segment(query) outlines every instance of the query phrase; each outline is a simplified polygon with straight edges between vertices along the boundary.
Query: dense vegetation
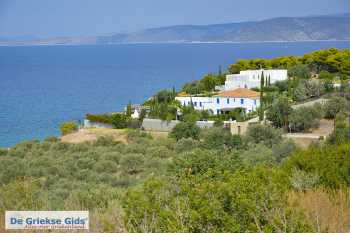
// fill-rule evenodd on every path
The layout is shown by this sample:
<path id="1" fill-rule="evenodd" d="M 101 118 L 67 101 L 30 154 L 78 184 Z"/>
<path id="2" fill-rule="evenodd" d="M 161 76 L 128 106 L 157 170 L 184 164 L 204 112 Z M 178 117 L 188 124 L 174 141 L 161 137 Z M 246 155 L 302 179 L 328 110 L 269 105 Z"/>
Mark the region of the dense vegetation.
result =
<path id="1" fill-rule="evenodd" d="M 200 80 L 185 84 L 182 90 L 189 94 L 211 93 L 215 90 L 215 86 L 225 84 L 225 74 L 236 74 L 243 70 L 252 69 L 287 69 L 290 79 L 285 82 L 281 82 L 271 85 L 266 81 L 265 90 L 270 93 L 266 97 L 268 101 L 274 97 L 270 95 L 280 94 L 284 92 L 291 98 L 296 101 L 304 100 L 308 98 L 319 96 L 327 92 L 332 91 L 333 87 L 332 83 L 342 83 L 349 78 L 350 72 L 350 50 L 340 50 L 333 48 L 332 49 L 322 50 L 306 54 L 300 57 L 296 56 L 287 56 L 270 59 L 261 59 L 239 60 L 230 66 L 227 71 L 223 72 L 219 71 L 218 74 L 209 74 L 205 76 Z M 317 79 L 310 79 L 312 78 L 319 78 Z"/>
<path id="2" fill-rule="evenodd" d="M 2 214 L 5 209 L 16 209 L 91 210 L 93 232 L 240 232 L 316 232 L 316 224 L 320 224 L 325 231 L 330 223 L 325 220 L 321 223 L 314 222 L 315 216 L 304 210 L 302 206 L 294 206 L 290 199 L 290 195 L 301 195 L 316 192 L 322 188 L 322 195 L 338 191 L 346 195 L 350 182 L 350 131 L 347 125 L 339 119 L 336 139 L 332 139 L 320 147 L 313 147 L 306 151 L 297 151 L 293 142 L 283 139 L 280 131 L 269 126 L 257 125 L 250 128 L 246 136 L 241 137 L 233 135 L 219 127 L 199 131 L 195 138 L 185 134 L 182 138 L 154 140 L 150 135 L 136 131 L 129 131 L 127 144 L 118 143 L 108 138 L 100 138 L 95 143 L 71 144 L 62 143 L 54 137 L 41 142 L 37 141 L 24 142 L 8 150 L 0 150 L 0 207 Z M 350 205 L 345 199 L 340 205 Z M 344 224 L 342 233 L 349 229 Z"/>
<path id="3" fill-rule="evenodd" d="M 148 134 L 138 130 L 128 130 L 126 143 L 117 142 L 107 137 L 100 137 L 97 141 L 78 144 L 63 143 L 54 136 L 43 141 L 23 142 L 10 149 L 0 149 L 0 229 L 3 229 L 4 210 L 90 210 L 91 232 L 97 233 L 132 232 L 142 233 L 151 232 L 181 232 L 185 233 L 214 232 L 276 232 L 293 233 L 315 232 L 349 233 L 350 199 L 350 162 L 349 89 L 345 83 L 342 89 L 332 93 L 327 103 L 293 108 L 290 88 L 294 81 L 265 86 L 264 95 L 267 107 L 266 116 L 270 123 L 251 125 L 244 136 L 233 135 L 221 125 L 220 118 L 211 129 L 199 129 L 194 122 L 199 119 L 208 119 L 208 113 L 196 111 L 191 106 L 181 108 L 180 123 L 173 129 L 168 138 L 154 139 Z M 337 65 L 330 57 L 340 60 L 348 55 L 348 51 L 326 50 L 304 60 L 308 55 L 301 58 L 272 59 L 269 64 L 283 64 L 295 61 L 290 72 L 300 77 L 299 83 L 309 82 L 313 69 L 326 69 L 333 72 L 347 73 L 346 65 Z M 334 119 L 334 132 L 324 141 L 317 142 L 305 150 L 297 149 L 296 145 L 282 136 L 283 130 L 298 131 L 307 131 L 317 126 L 320 118 Z M 145 103 L 150 107 L 150 115 L 166 120 L 175 119 L 178 103 L 174 101 L 175 91 L 162 91 Z M 111 124 L 118 128 L 126 127 L 132 122 L 130 107 L 124 114 L 88 115 L 89 120 Z M 309 83 L 305 92 L 293 92 L 293 96 L 318 96 L 313 84 Z M 72 124 L 65 124 L 62 133 L 73 130 Z M 212 88 L 214 84 L 208 79 L 205 88 Z M 327 79 L 328 73 L 323 72 L 320 76 Z M 319 59 L 328 53 L 326 61 Z"/>
<path id="4" fill-rule="evenodd" d="M 87 114 L 85 118 L 90 121 L 93 122 L 101 123 L 110 125 L 117 129 L 132 128 L 139 128 L 141 125 L 143 118 L 144 117 L 142 117 L 138 119 L 133 119 L 132 120 L 130 110 L 129 112 L 123 113 L 100 114 Z"/>

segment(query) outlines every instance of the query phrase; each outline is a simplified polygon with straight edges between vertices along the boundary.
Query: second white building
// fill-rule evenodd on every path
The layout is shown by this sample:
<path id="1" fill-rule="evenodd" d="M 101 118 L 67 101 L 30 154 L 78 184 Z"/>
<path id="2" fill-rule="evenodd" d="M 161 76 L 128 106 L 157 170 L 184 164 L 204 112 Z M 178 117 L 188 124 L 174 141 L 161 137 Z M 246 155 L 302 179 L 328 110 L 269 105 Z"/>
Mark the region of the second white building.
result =
<path id="1" fill-rule="evenodd" d="M 225 84 L 226 85 L 217 87 L 217 89 L 222 90 L 228 91 L 229 90 L 233 90 L 237 88 L 256 88 L 260 87 L 260 81 L 263 74 L 266 79 L 270 80 L 270 83 L 273 84 L 277 82 L 278 81 L 283 81 L 288 79 L 288 75 L 287 70 L 247 70 L 245 71 L 241 71 L 240 74 L 235 74 L 227 75 L 226 78 Z"/>

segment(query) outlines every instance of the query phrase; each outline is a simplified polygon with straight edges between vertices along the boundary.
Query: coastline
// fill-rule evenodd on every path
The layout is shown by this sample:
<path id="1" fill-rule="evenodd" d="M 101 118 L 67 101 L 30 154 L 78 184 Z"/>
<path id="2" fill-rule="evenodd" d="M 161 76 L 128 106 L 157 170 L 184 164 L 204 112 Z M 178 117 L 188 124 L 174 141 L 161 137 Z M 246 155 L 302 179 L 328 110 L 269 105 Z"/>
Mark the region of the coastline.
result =
<path id="1" fill-rule="evenodd" d="M 13 43 L 0 43 L 0 47 L 34 47 L 39 46 L 37 47 L 44 46 L 96 46 L 119 45 L 138 45 L 155 44 L 153 45 L 162 44 L 247 44 L 282 43 L 304 43 L 327 42 L 350 42 L 350 38 L 349 40 L 308 40 L 288 41 L 284 40 L 278 41 L 170 41 L 150 42 L 146 42 L 148 41 L 142 42 L 143 41 L 137 42 L 133 42 L 111 43 L 41 43 Z"/>

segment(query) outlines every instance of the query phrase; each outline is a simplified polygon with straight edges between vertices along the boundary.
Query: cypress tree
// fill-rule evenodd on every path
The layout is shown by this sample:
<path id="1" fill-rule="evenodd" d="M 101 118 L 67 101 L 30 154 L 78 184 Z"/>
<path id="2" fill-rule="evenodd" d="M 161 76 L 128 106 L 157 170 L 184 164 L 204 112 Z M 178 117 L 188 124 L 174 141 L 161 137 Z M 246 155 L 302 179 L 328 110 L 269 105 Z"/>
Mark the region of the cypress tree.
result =
<path id="1" fill-rule="evenodd" d="M 175 98 L 176 96 L 176 90 L 174 86 L 173 85 L 172 92 L 172 98 Z"/>
<path id="2" fill-rule="evenodd" d="M 264 117 L 263 95 L 264 84 L 265 82 L 264 72 L 262 71 L 261 77 L 260 80 L 260 107 L 259 120 L 262 121 L 263 121 Z"/>
<path id="3" fill-rule="evenodd" d="M 132 114 L 132 105 L 130 100 L 127 106 L 126 113 L 126 114 L 129 118 Z"/>

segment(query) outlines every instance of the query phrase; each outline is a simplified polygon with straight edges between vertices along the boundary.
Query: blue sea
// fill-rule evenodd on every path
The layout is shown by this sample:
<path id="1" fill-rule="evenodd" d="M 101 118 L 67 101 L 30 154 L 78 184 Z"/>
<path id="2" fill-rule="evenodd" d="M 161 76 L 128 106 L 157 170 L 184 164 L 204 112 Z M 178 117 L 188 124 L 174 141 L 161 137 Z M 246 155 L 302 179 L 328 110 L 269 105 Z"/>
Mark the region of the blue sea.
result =
<path id="1" fill-rule="evenodd" d="M 301 55 L 307 52 L 329 47 L 344 48 L 350 48 L 350 42 L 303 42 L 299 43 L 252 43 L 234 44 L 230 43 L 206 44 L 140 44 L 118 45 L 80 46 L 48 46 L 0 47 L 0 147 L 9 147 L 24 140 L 43 139 L 52 135 L 59 135 L 58 125 L 67 120 L 82 120 L 86 113 L 98 113 L 118 111 L 122 110 L 129 101 L 133 103 L 141 103 L 160 89 L 176 87 L 178 89 L 186 82 L 200 78 L 208 72 L 217 72 L 220 65 L 224 68 L 233 63 L 238 59 L 253 58 L 269 58 L 285 55 Z"/>

